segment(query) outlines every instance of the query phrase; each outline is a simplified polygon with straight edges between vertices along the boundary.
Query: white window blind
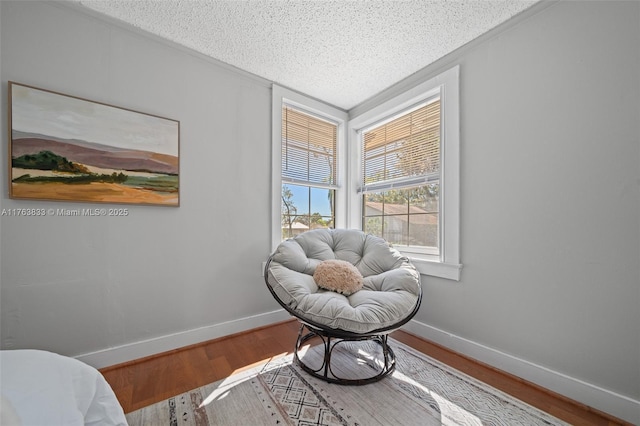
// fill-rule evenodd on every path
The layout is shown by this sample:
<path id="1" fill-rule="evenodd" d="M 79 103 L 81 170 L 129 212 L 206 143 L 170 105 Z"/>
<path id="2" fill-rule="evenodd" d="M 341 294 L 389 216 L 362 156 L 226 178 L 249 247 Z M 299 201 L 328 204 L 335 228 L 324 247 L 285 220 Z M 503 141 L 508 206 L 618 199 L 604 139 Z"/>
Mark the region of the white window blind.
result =
<path id="1" fill-rule="evenodd" d="M 362 172 L 363 170 L 361 192 L 365 193 L 382 189 L 405 188 L 427 183 L 438 183 L 440 176 L 440 99 L 436 98 L 412 110 L 381 124 L 377 124 L 362 132 Z"/>
<path id="2" fill-rule="evenodd" d="M 337 124 L 325 120 L 285 105 L 282 110 L 282 182 L 305 184 L 316 186 L 334 188 L 337 184 Z"/>

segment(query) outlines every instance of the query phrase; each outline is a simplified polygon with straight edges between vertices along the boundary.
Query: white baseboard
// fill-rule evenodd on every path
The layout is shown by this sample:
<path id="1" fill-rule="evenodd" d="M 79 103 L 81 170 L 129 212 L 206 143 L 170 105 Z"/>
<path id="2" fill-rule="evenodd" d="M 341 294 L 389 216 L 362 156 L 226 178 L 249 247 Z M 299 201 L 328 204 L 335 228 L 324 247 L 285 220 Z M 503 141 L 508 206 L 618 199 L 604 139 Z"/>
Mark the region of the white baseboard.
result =
<path id="1" fill-rule="evenodd" d="M 434 342 L 454 351 L 514 375 L 581 403 L 629 422 L 640 425 L 640 401 L 627 397 L 544 367 L 449 333 L 413 319 L 402 328 L 408 332 Z"/>
<path id="2" fill-rule="evenodd" d="M 286 320 L 292 317 L 283 308 L 276 311 L 203 327 L 132 343 L 77 356 L 75 358 L 98 369 L 138 359 L 210 340 L 259 327 Z"/>

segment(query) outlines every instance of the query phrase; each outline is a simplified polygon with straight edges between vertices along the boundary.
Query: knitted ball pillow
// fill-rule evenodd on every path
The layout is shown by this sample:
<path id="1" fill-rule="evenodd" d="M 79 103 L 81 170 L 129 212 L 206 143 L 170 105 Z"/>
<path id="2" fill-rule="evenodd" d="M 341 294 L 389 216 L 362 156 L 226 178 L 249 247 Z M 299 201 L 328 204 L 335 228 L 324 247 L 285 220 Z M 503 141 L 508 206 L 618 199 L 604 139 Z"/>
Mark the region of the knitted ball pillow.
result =
<path id="1" fill-rule="evenodd" d="M 313 277 L 318 287 L 328 290 L 334 291 L 348 296 L 360 290 L 363 286 L 363 277 L 357 268 L 349 262 L 335 259 L 323 261 L 317 266 Z"/>

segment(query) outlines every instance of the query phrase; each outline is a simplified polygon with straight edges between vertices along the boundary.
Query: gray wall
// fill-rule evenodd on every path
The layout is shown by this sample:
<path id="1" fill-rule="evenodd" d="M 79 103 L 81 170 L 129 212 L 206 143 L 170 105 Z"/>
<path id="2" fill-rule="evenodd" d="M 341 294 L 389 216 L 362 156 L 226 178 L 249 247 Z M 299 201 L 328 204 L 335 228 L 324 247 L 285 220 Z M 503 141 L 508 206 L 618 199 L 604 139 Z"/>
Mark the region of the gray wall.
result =
<path id="1" fill-rule="evenodd" d="M 451 65 L 460 63 L 461 121 L 461 258 L 464 267 L 460 283 L 424 276 L 425 298 L 416 320 L 433 328 L 485 346 L 625 396 L 640 400 L 640 6 L 639 2 L 563 2 L 537 8 L 538 13 L 466 47 L 350 112 L 354 116 Z"/>
<path id="2" fill-rule="evenodd" d="M 420 317 L 429 323 L 579 379 L 640 400 L 640 11 L 638 3 L 569 2 L 557 4 L 530 20 L 480 46 L 461 60 L 462 126 L 462 261 L 465 265 L 463 281 L 456 285 L 434 281 L 427 286 L 431 302 Z"/>
<path id="3" fill-rule="evenodd" d="M 426 287 L 431 296 L 421 318 L 429 323 L 566 374 L 640 400 L 640 12 L 637 3 L 576 2 L 559 4 L 478 48 L 462 59 L 462 241 L 463 281 L 456 285 L 434 281 Z"/>
<path id="4" fill-rule="evenodd" d="M 461 64 L 461 136 L 462 278 L 460 282 L 424 277 L 425 297 L 416 321 L 632 399 L 640 400 L 640 80 L 640 8 L 638 2 L 561 2 L 547 7 L 464 48 L 352 111 L 353 116 L 450 66 Z M 194 55 L 67 8 L 49 4 L 2 2 L 2 141 L 6 148 L 6 82 L 13 80 L 181 120 L 181 208 L 132 207 L 128 218 L 1 218 L 1 306 L 2 348 L 39 347 L 74 355 L 269 312 L 276 307 L 263 289 L 258 266 L 269 250 L 270 92 L 268 85 Z M 3 178 L 2 208 L 49 206 L 53 204 L 7 200 L 7 179 Z M 233 157 L 243 158 L 241 167 L 228 159 Z M 0 164 L 6 164 L 6 150 L 2 148 Z"/>
<path id="5" fill-rule="evenodd" d="M 129 206 L 129 217 L 2 217 L 1 314 L 2 348 L 42 348 L 73 356 L 272 311 L 280 308 L 265 292 L 259 265 L 269 251 L 271 84 L 230 70 L 189 52 L 124 29 L 67 7 L 52 3 L 2 1 L 2 146 L 2 208 L 76 208 L 92 206 L 85 204 L 9 200 L 5 165 L 7 161 L 7 81 L 11 80 L 181 121 L 181 208 Z"/>

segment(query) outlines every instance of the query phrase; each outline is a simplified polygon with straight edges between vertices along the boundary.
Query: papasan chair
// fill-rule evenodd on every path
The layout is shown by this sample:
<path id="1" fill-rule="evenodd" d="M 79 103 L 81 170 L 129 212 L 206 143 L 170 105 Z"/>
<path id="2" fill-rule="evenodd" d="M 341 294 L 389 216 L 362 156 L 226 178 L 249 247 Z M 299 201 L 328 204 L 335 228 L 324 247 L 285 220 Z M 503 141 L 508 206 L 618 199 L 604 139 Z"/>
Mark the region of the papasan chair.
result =
<path id="1" fill-rule="evenodd" d="M 264 272 L 265 282 L 272 295 L 283 308 L 300 321 L 300 328 L 294 351 L 294 360 L 306 372 L 327 382 L 348 385 L 362 385 L 380 380 L 393 372 L 396 365 L 395 355 L 388 343 L 388 334 L 405 324 L 416 314 L 421 303 L 422 293 L 419 273 L 407 258 L 381 238 L 358 230 L 338 229 L 315 229 L 281 242 L 267 261 Z M 374 347 L 378 355 L 366 362 L 359 360 L 354 364 L 365 364 L 371 367 L 355 378 L 345 376 L 340 368 L 332 368 L 332 359 L 337 346 L 343 343 L 354 345 L 364 343 Z M 319 338 L 322 343 L 319 361 L 312 367 L 301 354 L 306 343 Z M 352 289 L 344 290 L 341 286 L 343 281 L 357 280 L 361 282 Z"/>

